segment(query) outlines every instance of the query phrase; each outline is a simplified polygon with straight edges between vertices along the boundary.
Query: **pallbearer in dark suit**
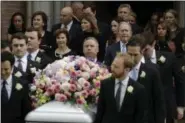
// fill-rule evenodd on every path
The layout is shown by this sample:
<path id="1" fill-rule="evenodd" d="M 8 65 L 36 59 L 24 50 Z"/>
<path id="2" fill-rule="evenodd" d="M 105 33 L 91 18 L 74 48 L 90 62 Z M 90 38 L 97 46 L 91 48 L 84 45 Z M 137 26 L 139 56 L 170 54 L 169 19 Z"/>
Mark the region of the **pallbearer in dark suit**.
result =
<path id="1" fill-rule="evenodd" d="M 129 41 L 132 36 L 132 29 L 130 24 L 126 22 L 121 22 L 119 25 L 119 34 L 121 41 L 118 42 L 112 45 L 111 45 L 108 47 L 107 48 L 104 61 L 107 66 L 110 66 L 113 60 L 117 53 L 118 52 L 126 53 L 127 51 L 126 45 Z"/>
<path id="2" fill-rule="evenodd" d="M 31 83 L 32 83 L 32 80 L 35 74 L 35 71 L 38 70 L 39 67 L 40 69 L 40 65 L 37 63 L 33 61 L 29 60 L 28 61 L 27 55 L 28 57 L 27 52 L 27 45 L 28 41 L 26 36 L 24 34 L 20 33 L 17 33 L 12 36 L 11 44 L 12 46 L 12 53 L 14 54 L 15 60 L 14 66 L 18 68 L 19 71 L 23 71 L 26 75 L 27 80 Z M 13 72 L 17 72 L 14 70 L 13 70 Z M 17 73 L 13 73 L 15 74 Z"/>
<path id="3" fill-rule="evenodd" d="M 166 123 L 174 123 L 174 119 L 176 118 L 175 113 L 177 109 L 177 114 L 182 116 L 178 118 L 182 118 L 183 116 L 183 109 L 185 106 L 185 100 L 184 98 L 185 94 L 184 90 L 185 90 L 184 84 L 185 86 L 185 80 L 184 75 L 185 75 L 181 69 L 181 64 L 177 63 L 179 62 L 176 58 L 174 54 L 170 52 L 158 51 L 155 50 L 155 45 L 156 41 L 155 41 L 153 36 L 151 35 L 146 34 L 146 36 L 145 36 L 147 40 L 145 40 L 144 45 L 145 56 L 149 59 L 149 61 L 159 66 L 160 73 L 163 85 L 164 95 L 165 93 L 166 111 Z M 176 105 L 177 103 L 177 107 Z"/>
<path id="4" fill-rule="evenodd" d="M 34 61 L 41 65 L 41 66 L 40 70 L 41 69 L 45 68 L 48 64 L 52 62 L 51 58 L 46 55 L 47 54 L 43 52 L 45 51 L 41 51 L 39 48 L 39 46 L 41 42 L 41 34 L 38 30 L 31 27 L 32 28 L 28 28 L 25 33 L 26 37 L 27 35 L 28 41 L 28 60 Z"/>
<path id="5" fill-rule="evenodd" d="M 145 40 L 144 36 L 138 34 L 134 36 L 133 36 L 127 45 L 128 54 L 129 54 L 133 57 L 135 64 L 135 66 L 130 73 L 130 77 L 135 80 L 139 82 L 141 84 L 145 86 L 148 100 L 147 99 L 147 104 L 148 110 L 146 122 L 151 123 L 164 123 L 165 117 L 165 106 L 163 88 L 159 72 L 155 65 L 151 63 L 146 63 L 146 62 L 142 54 L 143 45 L 143 41 Z"/>
<path id="6" fill-rule="evenodd" d="M 24 123 L 24 119 L 27 114 L 27 113 L 31 111 L 31 101 L 29 97 L 28 84 L 20 79 L 14 76 L 13 77 L 12 70 L 14 65 L 15 59 L 13 55 L 9 52 L 6 51 L 1 54 L 1 123 Z"/>
<path id="7" fill-rule="evenodd" d="M 101 82 L 101 86 L 98 103 L 97 112 L 96 117 L 94 123 L 144 123 L 144 119 L 146 111 L 145 109 L 147 105 L 147 101 L 146 94 L 144 86 L 133 80 L 128 75 L 133 65 L 133 61 L 131 57 L 127 54 L 125 54 L 119 53 L 115 58 L 111 66 L 112 73 L 112 77 L 106 79 Z"/>

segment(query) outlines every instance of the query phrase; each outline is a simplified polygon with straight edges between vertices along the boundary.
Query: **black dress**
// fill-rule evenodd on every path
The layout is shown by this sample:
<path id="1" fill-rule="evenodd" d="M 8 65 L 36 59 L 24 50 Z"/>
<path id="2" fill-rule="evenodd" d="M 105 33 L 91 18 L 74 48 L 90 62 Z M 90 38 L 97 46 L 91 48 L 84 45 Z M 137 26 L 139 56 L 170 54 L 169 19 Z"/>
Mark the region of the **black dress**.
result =
<path id="1" fill-rule="evenodd" d="M 53 38 L 53 37 L 51 32 L 47 31 L 45 31 L 45 33 L 41 40 L 40 47 L 41 50 L 42 48 L 49 57 L 55 49 L 54 44 L 55 39 L 54 41 Z"/>
<path id="2" fill-rule="evenodd" d="M 67 56 L 73 55 L 77 55 L 76 52 L 75 52 L 71 50 L 72 51 L 70 51 L 67 53 L 62 55 L 58 53 L 57 53 L 54 51 L 51 57 L 53 61 L 61 59 Z"/>

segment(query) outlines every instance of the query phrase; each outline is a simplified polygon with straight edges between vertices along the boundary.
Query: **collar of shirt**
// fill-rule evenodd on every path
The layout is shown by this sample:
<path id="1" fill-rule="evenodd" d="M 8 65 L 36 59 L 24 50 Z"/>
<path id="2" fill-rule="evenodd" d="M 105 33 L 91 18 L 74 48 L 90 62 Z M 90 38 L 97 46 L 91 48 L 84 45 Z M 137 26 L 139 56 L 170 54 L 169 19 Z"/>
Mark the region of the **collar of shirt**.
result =
<path id="1" fill-rule="evenodd" d="M 27 62 L 27 58 L 28 54 L 27 53 L 21 58 L 20 58 L 22 63 L 26 63 Z M 19 58 L 15 56 L 15 61 L 18 62 Z"/>
<path id="2" fill-rule="evenodd" d="M 151 58 L 152 59 L 156 59 L 156 52 L 154 48 Z"/>
<path id="3" fill-rule="evenodd" d="M 10 75 L 6 80 L 7 84 L 11 86 L 12 84 L 12 74 L 10 74 Z M 2 78 L 1 80 L 1 84 L 2 84 L 4 80 Z"/>
<path id="4" fill-rule="evenodd" d="M 37 49 L 37 50 L 29 54 L 31 54 L 31 60 L 34 61 L 35 61 L 35 59 L 39 51 L 39 49 Z"/>
<path id="5" fill-rule="evenodd" d="M 67 30 L 69 31 L 70 30 L 73 23 L 73 21 L 71 21 L 67 26 Z M 64 24 L 63 25 L 62 23 L 61 28 L 64 28 Z"/>
<path id="6" fill-rule="evenodd" d="M 127 86 L 129 78 L 129 76 L 128 76 L 123 80 L 120 82 L 125 86 Z M 117 79 L 115 80 L 116 84 L 116 85 L 121 81 Z"/>
<path id="7" fill-rule="evenodd" d="M 140 61 L 134 68 L 134 69 L 139 70 L 141 63 L 145 63 L 145 60 L 143 56 Z"/>

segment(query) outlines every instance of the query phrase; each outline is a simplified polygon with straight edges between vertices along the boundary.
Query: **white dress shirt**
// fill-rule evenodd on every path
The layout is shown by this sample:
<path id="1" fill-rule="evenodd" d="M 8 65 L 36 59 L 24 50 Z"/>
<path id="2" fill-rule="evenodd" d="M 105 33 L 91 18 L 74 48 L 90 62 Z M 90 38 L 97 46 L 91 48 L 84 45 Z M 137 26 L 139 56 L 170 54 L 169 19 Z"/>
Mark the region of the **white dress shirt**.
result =
<path id="1" fill-rule="evenodd" d="M 9 74 L 11 75 L 7 78 L 6 82 L 7 82 L 5 86 L 8 94 L 8 96 L 9 100 L 11 95 L 12 89 L 12 74 Z M 1 89 L 2 91 L 3 83 L 4 79 L 3 81 L 1 78 Z"/>
<path id="2" fill-rule="evenodd" d="M 130 71 L 129 75 L 133 80 L 137 81 L 139 75 L 137 74 L 139 74 L 139 70 L 141 65 L 141 63 L 145 63 L 145 61 L 144 57 L 142 57 L 139 63 Z M 135 73 L 136 71 L 136 76 L 133 75 L 135 75 L 134 71 Z"/>
<path id="3" fill-rule="evenodd" d="M 28 62 L 27 59 L 27 55 L 29 54 L 25 54 L 20 60 L 21 60 L 22 68 L 23 66 L 23 71 L 26 72 Z M 18 63 L 18 59 L 15 55 L 15 62 L 14 66 L 18 67 L 19 61 Z"/>
<path id="4" fill-rule="evenodd" d="M 39 51 L 39 49 L 37 49 L 37 50 L 31 53 L 30 52 L 31 58 L 32 59 L 30 60 L 35 61 L 35 59 Z"/>
<path id="5" fill-rule="evenodd" d="M 156 50 L 154 48 L 152 55 L 150 59 L 152 63 L 153 62 L 155 65 L 157 63 L 156 52 Z"/>
<path id="6" fill-rule="evenodd" d="M 124 99 L 125 93 L 126 92 L 129 79 L 129 76 L 127 76 L 123 81 L 122 79 L 122 85 L 121 83 L 122 86 L 121 91 L 120 104 L 120 108 L 122 105 L 122 103 Z M 117 91 L 119 87 L 119 82 L 120 82 L 117 78 L 115 81 L 115 96 L 116 98 Z"/>
<path id="7" fill-rule="evenodd" d="M 69 32 L 73 23 L 73 21 L 71 21 L 67 26 L 67 28 L 68 32 Z M 61 29 L 65 27 L 63 23 L 61 26 Z"/>
<path id="8" fill-rule="evenodd" d="M 121 40 L 120 42 L 120 48 L 122 53 L 126 53 L 127 51 L 126 44 L 124 44 Z"/>

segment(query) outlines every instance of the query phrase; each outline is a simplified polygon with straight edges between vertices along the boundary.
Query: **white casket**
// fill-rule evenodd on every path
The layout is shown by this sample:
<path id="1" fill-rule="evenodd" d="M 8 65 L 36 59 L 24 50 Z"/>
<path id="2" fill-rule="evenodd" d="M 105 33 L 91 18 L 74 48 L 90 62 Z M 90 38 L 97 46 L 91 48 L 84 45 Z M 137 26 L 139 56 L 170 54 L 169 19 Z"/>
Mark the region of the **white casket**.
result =
<path id="1" fill-rule="evenodd" d="M 88 111 L 82 108 L 76 106 L 72 106 L 68 104 L 61 103 L 61 102 L 52 101 L 48 103 L 43 105 L 40 107 L 34 110 L 29 113 L 28 114 L 25 119 L 26 121 L 26 123 L 92 123 L 95 116 L 95 112 L 93 111 Z"/>

